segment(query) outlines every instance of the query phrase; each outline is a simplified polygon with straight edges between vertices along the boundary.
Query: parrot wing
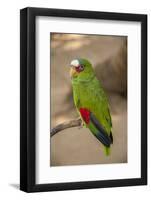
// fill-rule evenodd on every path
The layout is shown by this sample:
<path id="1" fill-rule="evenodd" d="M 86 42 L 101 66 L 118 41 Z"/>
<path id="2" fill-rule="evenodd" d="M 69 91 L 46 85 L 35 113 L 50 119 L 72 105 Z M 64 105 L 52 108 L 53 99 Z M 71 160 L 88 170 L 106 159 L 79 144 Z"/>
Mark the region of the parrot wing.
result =
<path id="1" fill-rule="evenodd" d="M 96 128 L 99 132 L 98 131 L 96 135 L 95 133 L 95 135 L 99 141 L 103 143 L 105 146 L 110 146 L 111 143 L 112 145 L 113 141 L 112 133 L 111 131 L 109 136 L 107 133 L 100 123 L 96 118 L 93 113 L 90 113 L 90 118 L 92 123 Z M 105 144 L 106 142 L 106 145 Z"/>
<path id="2" fill-rule="evenodd" d="M 80 113 L 82 117 L 82 118 L 87 125 L 87 126 L 98 140 L 105 146 L 108 147 L 110 147 L 111 142 L 112 144 L 112 139 L 107 133 L 100 123 L 96 118 L 93 113 L 88 110 L 89 109 L 84 108 L 80 108 Z"/>

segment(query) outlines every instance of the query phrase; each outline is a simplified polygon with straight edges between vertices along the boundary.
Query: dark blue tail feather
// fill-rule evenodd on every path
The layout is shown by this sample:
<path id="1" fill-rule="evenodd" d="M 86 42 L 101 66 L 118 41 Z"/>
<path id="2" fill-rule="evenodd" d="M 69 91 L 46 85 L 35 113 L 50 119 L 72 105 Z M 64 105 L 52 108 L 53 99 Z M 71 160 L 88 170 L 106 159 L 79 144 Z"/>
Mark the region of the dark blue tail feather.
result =
<path id="1" fill-rule="evenodd" d="M 96 118 L 91 112 L 90 115 L 90 119 L 91 121 L 97 129 L 98 131 L 97 135 L 96 133 L 95 135 L 97 139 L 107 147 L 110 147 L 110 144 L 114 143 L 113 142 L 112 135 L 111 137 L 109 136 L 108 135 L 101 125 Z"/>

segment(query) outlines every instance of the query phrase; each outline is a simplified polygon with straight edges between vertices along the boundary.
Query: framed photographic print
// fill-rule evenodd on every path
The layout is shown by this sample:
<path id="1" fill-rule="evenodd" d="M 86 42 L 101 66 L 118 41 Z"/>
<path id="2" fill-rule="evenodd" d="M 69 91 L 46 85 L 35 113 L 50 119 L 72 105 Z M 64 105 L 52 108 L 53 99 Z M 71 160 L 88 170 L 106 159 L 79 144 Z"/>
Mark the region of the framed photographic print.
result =
<path id="1" fill-rule="evenodd" d="M 21 10 L 20 15 L 20 128 L 20 189 L 27 192 L 32 192 L 62 190 L 127 186 L 147 184 L 147 16 L 140 14 L 113 13 L 85 11 L 38 8 L 26 8 Z"/>

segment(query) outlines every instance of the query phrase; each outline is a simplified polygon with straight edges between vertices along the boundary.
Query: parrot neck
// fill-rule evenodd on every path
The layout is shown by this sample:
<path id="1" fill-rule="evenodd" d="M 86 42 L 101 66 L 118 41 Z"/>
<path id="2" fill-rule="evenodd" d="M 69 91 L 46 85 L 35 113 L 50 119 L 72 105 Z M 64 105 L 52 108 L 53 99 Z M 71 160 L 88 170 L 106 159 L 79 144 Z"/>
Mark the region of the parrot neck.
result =
<path id="1" fill-rule="evenodd" d="M 75 84 L 82 83 L 86 83 L 90 82 L 94 79 L 95 75 L 96 74 L 94 74 L 86 78 L 81 77 L 83 78 L 77 77 L 72 79 L 72 83 Z"/>

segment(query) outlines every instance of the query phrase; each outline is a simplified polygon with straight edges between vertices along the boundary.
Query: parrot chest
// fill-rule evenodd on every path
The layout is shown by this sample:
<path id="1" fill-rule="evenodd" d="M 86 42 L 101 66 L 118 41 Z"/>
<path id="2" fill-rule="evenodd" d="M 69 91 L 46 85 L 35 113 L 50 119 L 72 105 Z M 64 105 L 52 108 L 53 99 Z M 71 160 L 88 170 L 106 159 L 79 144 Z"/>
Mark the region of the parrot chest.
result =
<path id="1" fill-rule="evenodd" d="M 98 100 L 98 95 L 96 89 L 93 85 L 94 84 L 88 83 L 90 84 L 86 84 L 82 83 L 84 84 L 78 83 L 80 84 L 73 85 L 73 89 L 74 99 L 75 104 L 78 108 L 82 107 L 86 108 L 90 110 L 93 110 L 96 105 L 96 104 Z"/>

